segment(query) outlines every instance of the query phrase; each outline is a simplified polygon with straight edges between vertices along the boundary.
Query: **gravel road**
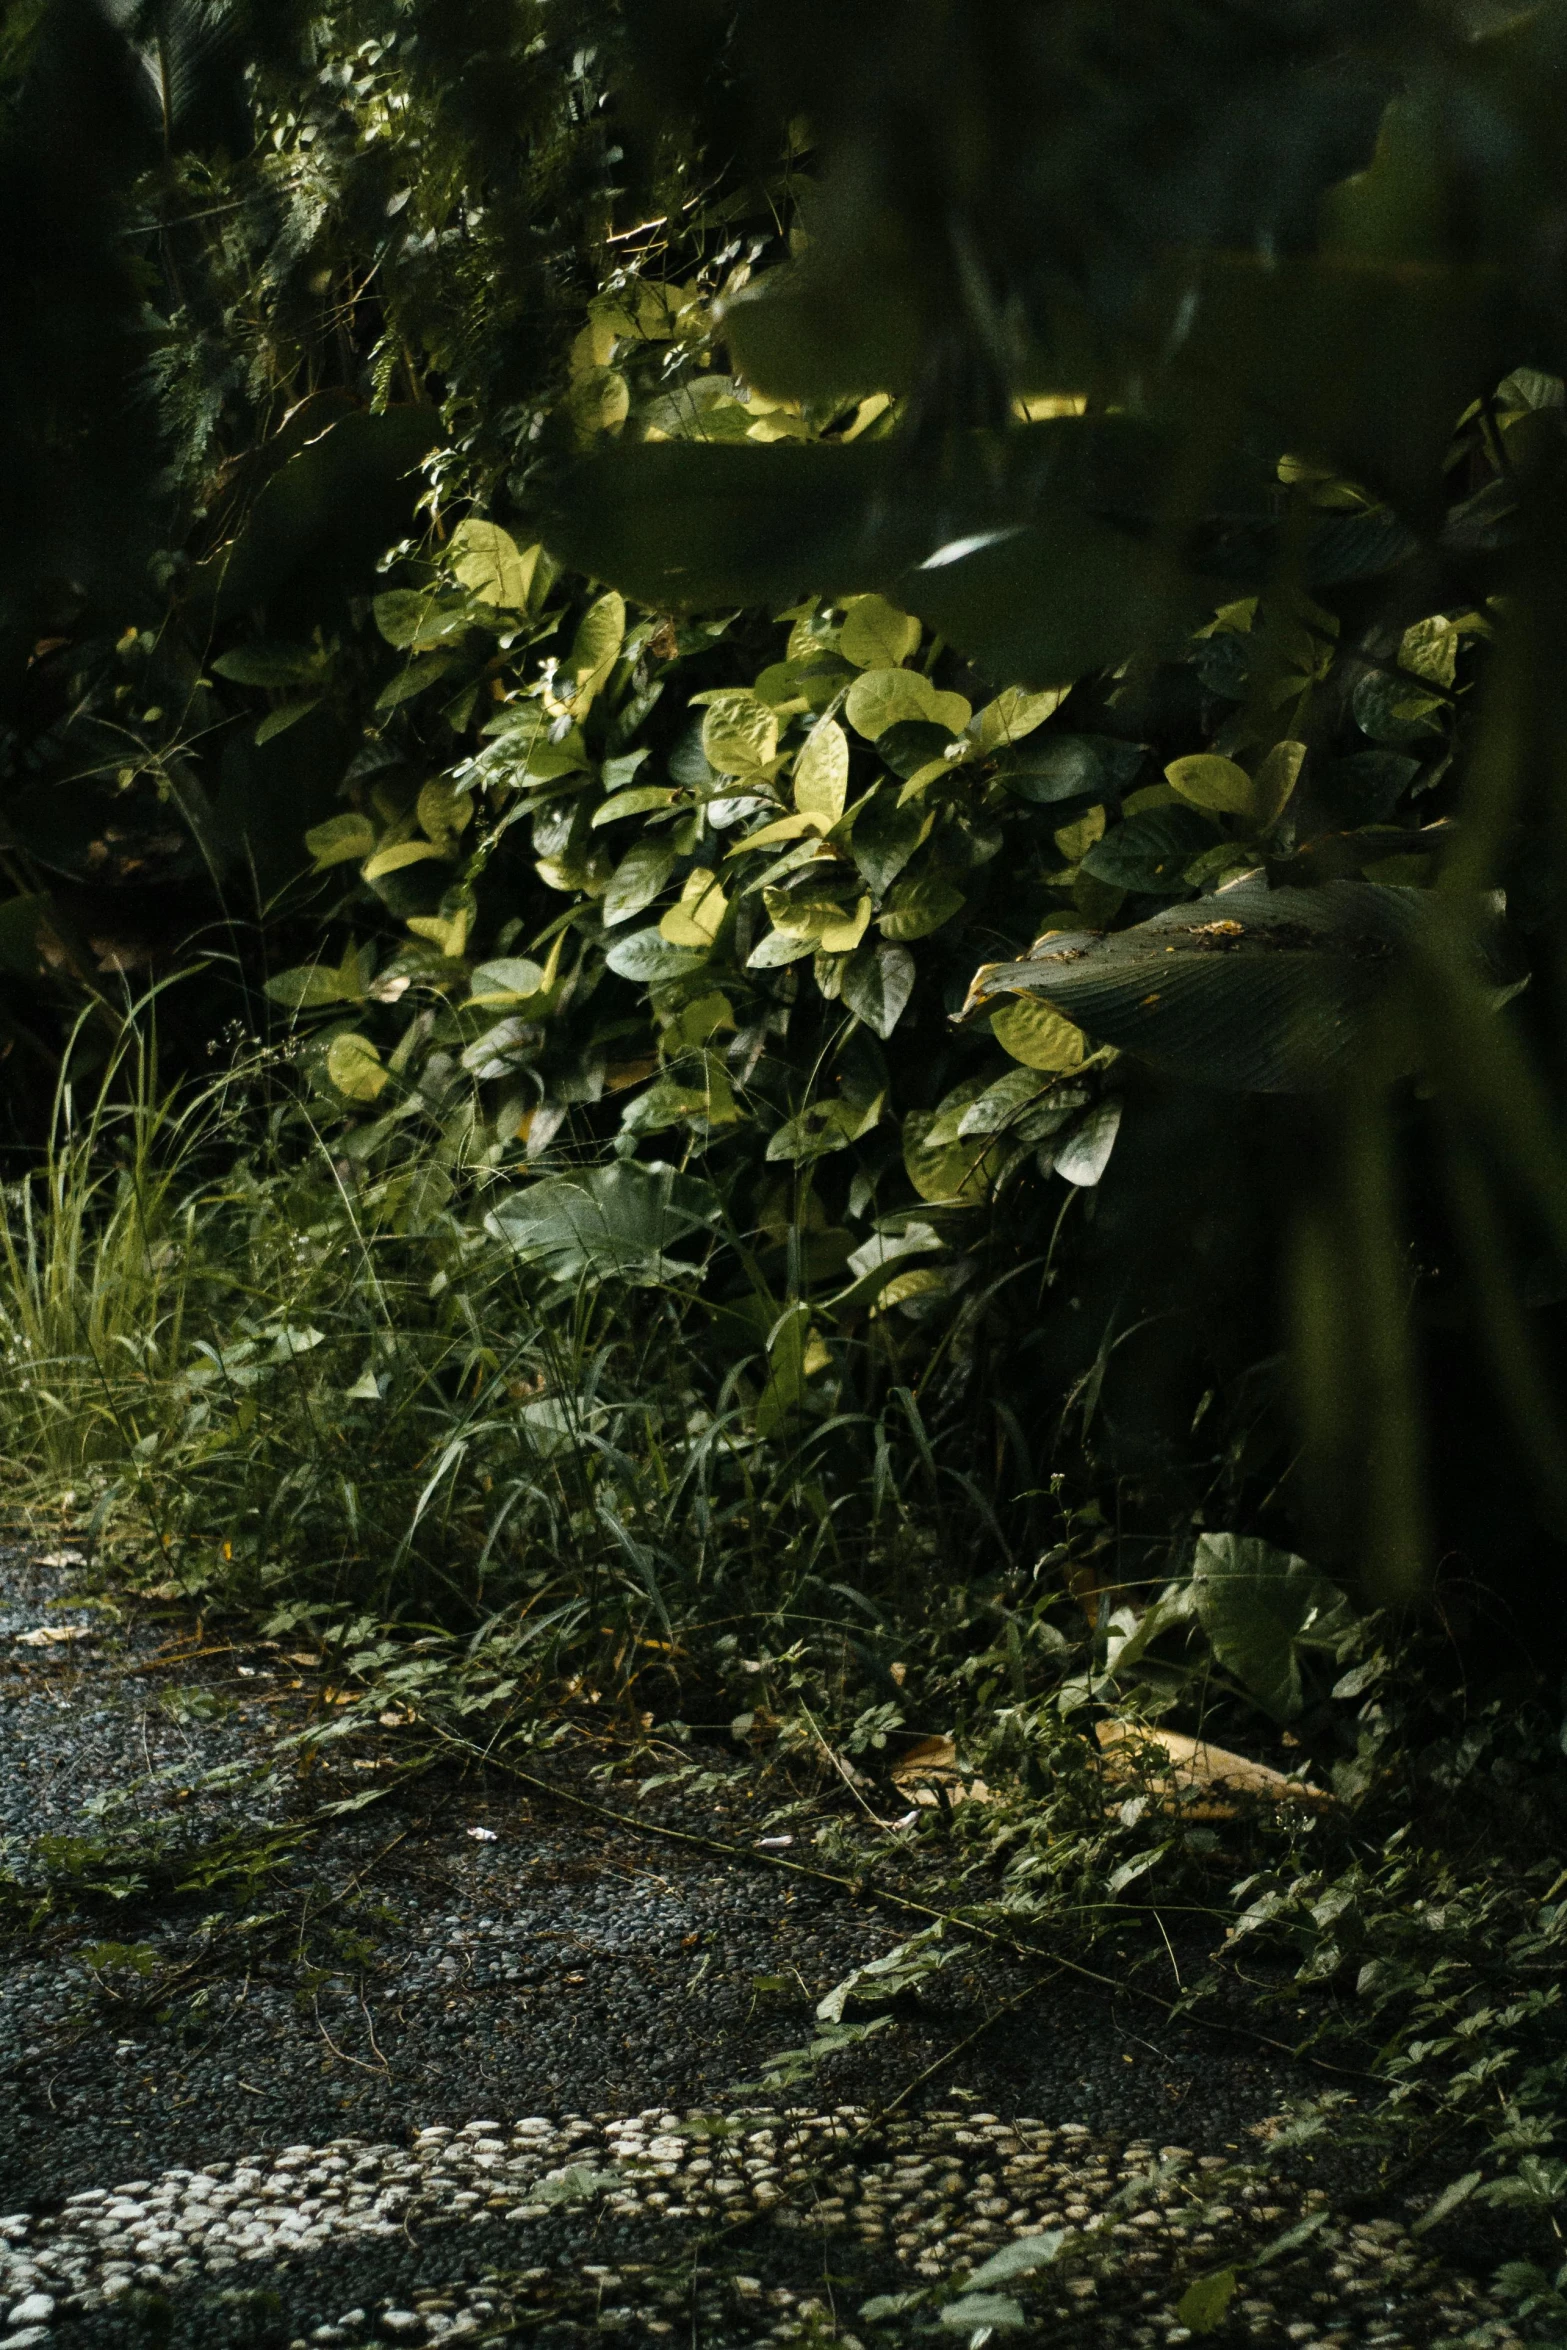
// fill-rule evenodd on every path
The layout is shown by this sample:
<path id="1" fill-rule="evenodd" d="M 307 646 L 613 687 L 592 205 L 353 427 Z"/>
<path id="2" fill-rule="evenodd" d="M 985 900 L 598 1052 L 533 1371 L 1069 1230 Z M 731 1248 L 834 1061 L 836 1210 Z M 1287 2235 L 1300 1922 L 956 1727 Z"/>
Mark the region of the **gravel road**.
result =
<path id="1" fill-rule="evenodd" d="M 1143 2350 L 1193 2338 L 1192 2283 L 1217 2278 L 1214 2341 L 1326 2350 L 1504 2350 L 1517 2339 L 1476 2271 L 1408 2230 L 1414 2206 L 1348 2219 L 1308 2162 L 1252 2171 L 1269 2116 L 1321 2083 L 1220 2034 L 1170 2028 L 1108 1991 L 1055 1979 L 985 2028 L 1027 1979 L 990 1958 L 947 1968 L 912 2011 L 808 2083 L 766 2096 L 753 2086 L 768 2056 L 808 2038 L 815 1999 L 909 1930 L 842 1892 L 591 1820 L 497 1778 L 400 1774 L 396 1729 L 301 1756 L 287 1735 L 329 1702 L 313 1659 L 95 1593 L 72 1553 L 0 1552 L 0 2350 L 236 2345 L 236 2350 L 469 2339 L 694 2343 L 968 2341 L 986 2326 Z M 760 1843 L 749 1774 L 718 1756 L 706 1787 L 643 1805 L 650 1818 L 695 1821 L 742 1848 Z M 1016 2239 L 1060 2235 L 1052 2258 L 991 2288 L 964 2279 Z"/>

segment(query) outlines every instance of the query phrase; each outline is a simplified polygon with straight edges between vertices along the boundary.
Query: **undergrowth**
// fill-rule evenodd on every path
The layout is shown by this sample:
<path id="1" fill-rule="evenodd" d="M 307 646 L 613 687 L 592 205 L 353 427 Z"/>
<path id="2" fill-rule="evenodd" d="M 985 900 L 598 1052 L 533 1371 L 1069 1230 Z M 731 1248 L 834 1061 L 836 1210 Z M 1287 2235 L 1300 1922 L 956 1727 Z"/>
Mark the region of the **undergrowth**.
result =
<path id="1" fill-rule="evenodd" d="M 718 1330 L 690 1272 L 721 1247 L 744 1267 L 748 1239 L 711 1216 L 607 1279 L 579 1249 L 523 1252 L 474 1169 L 373 1180 L 335 1156 L 272 1064 L 240 1061 L 195 1090 L 160 1093 L 151 1052 L 128 1044 L 116 1083 L 83 1109 L 63 1094 L 44 1164 L 8 1189 L 0 1229 L 0 1451 L 41 1515 L 62 1503 L 122 1583 L 315 1649 L 345 1701 L 303 1735 L 312 1750 L 400 1721 L 410 1770 L 457 1756 L 550 1771 L 585 1724 L 610 1809 L 663 1780 L 694 1795 L 739 1753 L 751 1761 L 770 1828 L 812 1866 L 869 1888 L 919 1886 L 928 1917 L 888 1964 L 830 1993 L 805 2044 L 779 2052 L 766 2085 L 781 2089 L 830 2069 L 972 1937 L 1126 1978 L 1170 2013 L 1236 2021 L 1343 2074 L 1283 2126 L 1269 2159 L 1324 2136 L 1359 2153 L 1372 2202 L 1414 2184 L 1435 2223 L 1499 2209 L 1515 2251 L 1505 2275 L 1531 2324 L 1559 2327 L 1567 2307 L 1559 2124 L 1567 2083 L 1562 2001 L 1562 1695 L 1529 1673 L 1470 1692 L 1426 1643 L 1265 1544 L 1195 1527 L 1148 1585 L 1117 1552 L 1113 1499 L 1087 1500 L 1052 1446 L 933 1373 L 922 1382 L 872 1322 L 806 1402 L 779 1409 L 776 1350 Z M 7 1916 L 22 1931 L 60 1909 L 96 1914 L 231 1877 L 242 1907 L 287 1850 L 130 1851 L 111 1822 L 90 1838 L 38 1849 L 7 1877 Z M 1265 1803 L 1172 1782 L 1167 1728 L 1237 1747 L 1333 1798 Z M 138 1944 L 114 1942 L 97 1973 L 135 1989 Z M 948 1740 L 920 1789 L 909 1762 L 936 1735 Z M 1104 1724 L 1147 1729 L 1145 1743 L 1101 1750 Z"/>

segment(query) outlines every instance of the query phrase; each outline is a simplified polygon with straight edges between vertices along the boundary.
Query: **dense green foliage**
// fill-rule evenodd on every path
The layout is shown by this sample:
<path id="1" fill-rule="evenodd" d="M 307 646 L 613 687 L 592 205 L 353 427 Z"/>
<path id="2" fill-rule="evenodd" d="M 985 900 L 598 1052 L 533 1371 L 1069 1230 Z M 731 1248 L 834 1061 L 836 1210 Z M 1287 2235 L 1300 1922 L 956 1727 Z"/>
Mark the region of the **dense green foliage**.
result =
<path id="1" fill-rule="evenodd" d="M 767 1428 L 855 1403 L 864 1335 L 873 1391 L 913 1380 L 955 1428 L 999 1408 L 1033 1461 L 1050 1454 L 1117 1503 L 1123 1581 L 1179 1561 L 1214 1508 L 1408 1595 L 1427 1574 L 1421 1388 L 1446 1381 L 1455 1321 L 1490 1355 L 1474 1410 L 1510 1429 L 1519 1528 L 1567 1496 L 1535 1301 L 1553 1294 L 1561 1198 L 1533 991 L 1499 1024 L 1490 1008 L 1551 959 L 1555 896 L 1544 778 L 1484 715 L 1500 629 L 1511 707 L 1535 712 L 1550 660 L 1510 615 L 1549 608 L 1548 525 L 1563 436 L 1547 265 L 1506 208 L 1544 203 L 1484 131 L 1549 123 L 1553 13 L 1480 34 L 1405 17 L 1238 20 L 1223 9 L 1124 19 L 1108 82 L 1092 66 L 1097 18 L 920 22 L 898 54 L 806 17 L 788 39 L 742 11 L 722 45 L 703 11 L 352 9 L 326 20 L 154 8 L 123 27 L 56 6 L 19 25 L 10 62 L 9 169 L 77 238 L 63 292 L 111 272 L 94 375 L 52 367 L 19 446 L 6 818 L 17 896 L 0 912 L 17 1132 L 38 1134 L 62 1067 L 80 1088 L 113 1050 L 127 995 L 157 981 L 165 1057 L 196 1064 L 226 1027 L 287 1035 L 373 1229 L 478 1213 L 536 1258 L 588 1194 L 560 1187 L 612 1145 L 622 1206 L 664 1159 L 707 1188 L 683 1229 L 723 1233 L 701 1283 L 713 1334 Z M 43 122 L 62 91 L 113 116 L 97 172 L 65 190 Z M 1280 1290 L 1292 1284 L 1313 1480 L 1302 1486 L 1275 1398 Z M 556 1268 L 665 1273 L 668 1252 L 641 1212 Z M 1460 1492 L 1438 1495 L 1436 1540 L 1485 1575 L 1495 1543 Z M 1399 1303 L 1410 1240 L 1425 1267 L 1414 1330 Z M 41 484 L 91 479 L 107 467 L 89 514 Z M 1444 1078 L 1425 1107 L 1399 1081 L 1422 1062 Z M 1505 939 L 1479 885 L 1508 890 Z"/>
<path id="2" fill-rule="evenodd" d="M 1384 2037 L 1383 2149 L 1468 2148 L 1454 2191 L 1555 2225 L 1559 1808 L 1563 1631 L 1562 650 L 1567 351 L 1559 232 L 1565 9 L 1184 0 L 780 11 L 723 0 L 365 0 L 328 12 L 234 0 L 36 0 L 0 46 L 0 179 L 31 234 L 8 240 L 0 602 L 0 1023 L 7 1083 L 3 1449 L 158 1580 L 322 1640 L 371 1714 L 534 1736 L 539 1695 L 718 1727 L 777 1767 L 831 1849 L 810 1758 L 859 1806 L 910 1731 L 948 1726 L 1000 1800 L 923 1822 L 972 1914 L 1094 1937 L 1141 1905 L 1188 1906 L 1268 1951 L 1328 2042 Z M 1087 1726 L 1113 1710 L 1263 1745 L 1341 1797 L 1227 1841 L 1166 1807 L 1156 1770 L 1108 1811 Z M 1416 1601 L 1476 1678 L 1472 1703 L 1402 1643 Z M 1517 2272 L 1549 2322 L 1565 2284 Z"/>

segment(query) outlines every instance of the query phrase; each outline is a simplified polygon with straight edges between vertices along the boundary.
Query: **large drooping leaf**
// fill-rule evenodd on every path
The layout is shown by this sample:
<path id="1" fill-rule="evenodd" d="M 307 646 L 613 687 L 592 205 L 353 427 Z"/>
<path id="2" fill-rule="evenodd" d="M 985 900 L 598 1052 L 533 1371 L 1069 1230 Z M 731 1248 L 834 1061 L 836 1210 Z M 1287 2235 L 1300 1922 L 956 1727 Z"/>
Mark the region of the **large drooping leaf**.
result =
<path id="1" fill-rule="evenodd" d="M 1027 961 L 986 966 L 973 983 L 971 1008 L 1014 993 L 1041 997 L 1099 1041 L 1138 1052 L 1173 1073 L 1223 1088 L 1266 1092 L 1309 1090 L 1345 1074 L 1390 983 L 1420 950 L 1462 952 L 1492 988 L 1506 986 L 1499 921 L 1490 904 L 1460 904 L 1437 892 L 1338 880 L 1316 890 L 1272 889 L 1258 876 L 1119 932 L 1055 933 Z"/>
<path id="2" fill-rule="evenodd" d="M 562 1285 L 584 1278 L 620 1279 L 641 1287 L 690 1278 L 695 1269 L 667 1253 L 680 1242 L 718 1223 L 721 1207 L 712 1185 L 662 1164 L 627 1160 L 592 1170 L 580 1176 L 544 1178 L 512 1194 L 486 1216 L 488 1229 Z"/>
<path id="3" fill-rule="evenodd" d="M 1209 1532 L 1199 1537 L 1191 1584 L 1197 1612 L 1219 1664 L 1234 1675 L 1262 1708 L 1282 1722 L 1300 1711 L 1302 1700 L 1300 1651 L 1311 1648 L 1338 1654 L 1353 1639 L 1357 1620 L 1348 1598 L 1338 1585 L 1317 1574 L 1302 1557 L 1279 1550 L 1262 1540 Z"/>
<path id="4" fill-rule="evenodd" d="M 1056 686 L 1202 616 L 1203 599 L 1156 537 L 1165 451 L 1150 428 L 1127 417 L 1066 416 L 1002 433 L 957 433 L 915 443 L 704 447 L 676 444 L 611 448 L 584 460 L 557 481 L 546 520 L 546 542 L 559 558 L 660 608 L 779 600 L 809 589 L 846 593 L 879 590 L 935 627 L 1001 678 Z"/>
<path id="5" fill-rule="evenodd" d="M 409 525 L 420 485 L 414 469 L 441 437 L 440 413 L 433 408 L 409 405 L 374 414 L 358 411 L 341 418 L 278 468 L 259 493 L 237 538 L 202 565 L 192 584 L 198 601 L 209 595 L 219 616 L 244 611 L 287 589 L 302 608 L 317 609 L 349 581 L 372 578 L 376 555 Z"/>

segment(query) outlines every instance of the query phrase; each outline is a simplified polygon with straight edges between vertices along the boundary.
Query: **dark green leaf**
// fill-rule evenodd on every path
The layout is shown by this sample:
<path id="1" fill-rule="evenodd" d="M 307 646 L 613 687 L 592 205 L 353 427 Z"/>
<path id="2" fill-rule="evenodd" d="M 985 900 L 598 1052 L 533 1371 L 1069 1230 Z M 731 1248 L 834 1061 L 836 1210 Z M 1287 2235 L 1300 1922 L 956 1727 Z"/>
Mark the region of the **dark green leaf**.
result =
<path id="1" fill-rule="evenodd" d="M 1084 869 L 1110 886 L 1148 893 L 1169 893 L 1181 888 L 1184 868 L 1193 858 L 1215 843 L 1215 825 L 1198 810 L 1169 806 L 1143 811 L 1110 828 L 1087 852 L 1082 861 Z"/>
<path id="2" fill-rule="evenodd" d="M 1082 797 L 1097 801 L 1118 796 L 1129 788 L 1147 757 L 1142 746 L 1107 736 L 1061 734 L 1042 736 L 1000 763 L 998 772 L 1006 788 L 1026 800 L 1046 805 Z"/>
<path id="3" fill-rule="evenodd" d="M 576 1177 L 545 1178 L 517 1192 L 490 1212 L 486 1220 L 491 1230 L 560 1283 L 573 1283 L 585 1276 L 626 1279 L 641 1286 L 689 1276 L 693 1268 L 669 1257 L 668 1251 L 685 1239 L 718 1223 L 721 1202 L 710 1184 L 664 1165 L 625 1161 Z"/>
<path id="4" fill-rule="evenodd" d="M 1282 1723 L 1301 1711 L 1302 1689 L 1299 1655 L 1304 1647 L 1336 1651 L 1355 1630 L 1356 1618 L 1345 1593 L 1299 1558 L 1257 1539 L 1207 1531 L 1199 1538 L 1191 1583 L 1197 1611 L 1218 1663 L 1233 1675 L 1264 1710 Z"/>
<path id="5" fill-rule="evenodd" d="M 896 776 L 907 779 L 935 760 L 942 759 L 950 746 L 959 739 L 947 727 L 935 722 L 914 719 L 899 721 L 884 729 L 876 741 L 877 754 Z"/>
<path id="6" fill-rule="evenodd" d="M 1407 951 L 1455 943 L 1474 960 L 1484 981 L 1502 983 L 1502 940 L 1494 910 L 1423 891 L 1338 880 L 1316 890 L 1269 890 L 1261 880 L 1247 880 L 1196 904 L 1173 907 L 1126 931 L 1055 934 L 1031 961 L 987 967 L 976 981 L 972 1001 L 989 1002 L 1002 993 L 1038 994 L 1100 1041 L 1130 1049 L 1203 1084 L 1257 1091 L 1300 1091 L 1329 1083 L 1346 1070 Z"/>
<path id="7" fill-rule="evenodd" d="M 890 1036 L 912 995 L 917 975 L 913 956 L 903 946 L 885 943 L 862 948 L 849 956 L 843 970 L 841 991 L 842 1001 L 882 1039 Z"/>

